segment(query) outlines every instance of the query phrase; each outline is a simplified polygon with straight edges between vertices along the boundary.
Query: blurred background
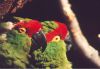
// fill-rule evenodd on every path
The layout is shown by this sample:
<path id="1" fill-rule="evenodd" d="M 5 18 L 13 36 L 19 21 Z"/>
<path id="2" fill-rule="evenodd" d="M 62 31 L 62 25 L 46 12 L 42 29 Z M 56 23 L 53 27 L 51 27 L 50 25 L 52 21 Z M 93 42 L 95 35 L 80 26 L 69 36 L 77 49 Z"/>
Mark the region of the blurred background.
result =
<path id="1" fill-rule="evenodd" d="M 72 7 L 77 16 L 80 23 L 80 25 L 84 33 L 88 39 L 91 44 L 100 51 L 100 39 L 98 38 L 98 34 L 100 34 L 100 0 L 70 0 L 72 4 Z"/>
<path id="2" fill-rule="evenodd" d="M 72 8 L 76 14 L 82 30 L 84 34 L 88 40 L 91 45 L 98 50 L 99 50 L 100 53 L 100 38 L 98 38 L 98 34 L 100 34 L 100 0 L 70 0 L 71 4 L 72 4 Z M 79 67 L 88 68 L 92 68 L 96 66 L 92 64 L 88 59 L 83 59 L 85 58 L 81 55 L 77 57 L 74 56 L 76 55 L 72 56 L 72 57 L 76 57 L 72 59 L 74 61 L 74 65 L 76 65 L 73 67 Z M 78 61 L 74 59 L 76 59 L 80 60 Z"/>
<path id="3" fill-rule="evenodd" d="M 100 0 L 70 0 L 71 5 L 72 3 L 72 8 L 74 12 L 75 12 L 77 17 L 80 24 L 80 26 L 84 34 L 88 40 L 91 45 L 95 48 L 100 51 L 100 39 L 98 38 L 98 34 L 100 34 Z M 66 22 L 66 20 L 65 20 L 61 10 L 60 7 L 58 0 L 33 0 L 32 3 L 29 3 L 24 6 L 24 8 L 16 12 L 18 13 L 14 14 L 14 15 L 23 17 L 27 17 L 39 20 L 41 21 L 46 20 L 57 20 L 62 22 Z M 87 67 L 91 68 L 96 66 L 92 64 L 89 60 L 84 58 L 84 56 L 83 56 L 79 53 L 76 51 L 72 51 L 69 56 L 70 59 L 73 63 L 73 67 L 75 68 L 79 68 L 83 67 L 84 68 L 89 68 Z"/>

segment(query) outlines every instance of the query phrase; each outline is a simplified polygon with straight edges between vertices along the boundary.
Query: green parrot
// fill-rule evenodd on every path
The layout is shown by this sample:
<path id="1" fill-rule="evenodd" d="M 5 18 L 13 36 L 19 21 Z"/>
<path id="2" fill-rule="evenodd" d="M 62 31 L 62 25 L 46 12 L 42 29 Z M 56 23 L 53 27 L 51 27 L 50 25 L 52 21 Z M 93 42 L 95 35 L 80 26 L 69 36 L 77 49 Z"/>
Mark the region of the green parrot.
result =
<path id="1" fill-rule="evenodd" d="M 72 66 L 70 62 L 68 60 L 66 54 L 66 45 L 64 41 L 62 40 L 60 40 L 56 42 L 54 41 L 53 41 L 49 43 L 48 43 L 47 47 L 43 53 L 41 48 L 35 50 L 30 54 L 32 55 L 31 62 L 34 68 L 44 68 L 49 69 L 47 68 L 51 69 L 50 68 L 65 69 L 71 69 L 71 65 Z"/>
<path id="2" fill-rule="evenodd" d="M 15 30 L 12 30 L 6 33 L 6 38 L 5 36 L 6 40 L 4 40 L 4 39 L 0 41 L 0 68 L 26 68 L 29 63 L 28 59 L 29 55 L 29 53 L 31 45 L 31 38 L 30 38 L 25 34 L 21 34 L 17 32 L 19 31 Z"/>
<path id="3" fill-rule="evenodd" d="M 42 24 L 43 28 L 42 29 L 45 34 L 47 41 L 47 45 L 45 50 L 43 51 L 42 52 L 42 47 L 41 47 L 34 49 L 35 47 L 34 40 L 33 43 L 32 41 L 33 45 L 32 47 L 34 48 L 30 48 L 34 51 L 31 51 L 31 58 L 30 60 L 33 67 L 34 68 L 39 68 L 52 69 L 50 68 L 59 69 L 72 69 L 72 65 L 70 61 L 69 63 L 69 61 L 66 54 L 67 50 L 66 46 L 67 48 L 67 46 L 65 42 L 64 43 L 64 39 L 65 37 L 63 36 L 67 35 L 68 31 L 66 30 L 65 25 L 62 24 L 58 22 L 54 21 L 46 21 L 42 22 Z"/>
<path id="4" fill-rule="evenodd" d="M 43 68 L 48 69 L 52 68 L 61 69 L 72 69 L 72 65 L 70 61 L 68 59 L 66 54 L 67 50 L 66 46 L 67 47 L 68 47 L 64 40 L 68 34 L 68 29 L 67 31 L 66 25 L 63 24 L 59 22 L 55 21 L 47 21 L 41 22 L 34 20 L 30 20 L 29 18 L 29 21 L 23 21 L 16 23 L 15 27 L 14 27 L 5 33 L 7 35 L 3 38 L 5 38 L 5 40 L 0 40 L 0 68 L 24 68 L 22 69 L 29 68 Z M 4 26 L 2 26 L 3 29 L 7 28 Z M 2 35 L 4 32 L 2 33 L 1 31 Z"/>

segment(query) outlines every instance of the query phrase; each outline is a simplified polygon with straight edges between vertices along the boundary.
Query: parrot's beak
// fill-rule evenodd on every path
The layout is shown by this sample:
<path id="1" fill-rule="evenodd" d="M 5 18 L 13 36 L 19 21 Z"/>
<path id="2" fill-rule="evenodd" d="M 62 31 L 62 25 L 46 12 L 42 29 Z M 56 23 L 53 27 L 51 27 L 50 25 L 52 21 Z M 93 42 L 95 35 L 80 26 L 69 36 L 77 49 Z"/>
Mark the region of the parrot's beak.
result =
<path id="1" fill-rule="evenodd" d="M 42 51 L 44 51 L 46 49 L 47 43 L 45 35 L 41 29 L 40 31 L 33 35 L 32 37 L 33 41 L 33 45 L 34 49 L 38 49 L 38 48 L 42 47 Z"/>

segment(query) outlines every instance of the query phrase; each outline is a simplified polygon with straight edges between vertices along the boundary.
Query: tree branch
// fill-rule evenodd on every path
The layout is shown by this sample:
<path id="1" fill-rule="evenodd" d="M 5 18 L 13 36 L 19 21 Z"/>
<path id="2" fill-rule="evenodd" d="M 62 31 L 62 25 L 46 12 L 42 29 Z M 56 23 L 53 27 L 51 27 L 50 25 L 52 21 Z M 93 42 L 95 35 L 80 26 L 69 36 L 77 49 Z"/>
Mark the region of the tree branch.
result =
<path id="1" fill-rule="evenodd" d="M 77 48 L 81 51 L 84 56 L 90 60 L 92 60 L 90 61 L 98 67 L 100 67 L 100 59 L 99 52 L 89 44 L 87 40 L 84 35 L 83 35 L 79 25 L 79 23 L 76 17 L 74 12 L 72 11 L 71 6 L 68 1 L 69 0 L 60 0 L 62 6 L 63 12 L 67 19 L 68 21 L 69 19 L 69 28 L 72 34 L 73 40 L 77 46 Z"/>

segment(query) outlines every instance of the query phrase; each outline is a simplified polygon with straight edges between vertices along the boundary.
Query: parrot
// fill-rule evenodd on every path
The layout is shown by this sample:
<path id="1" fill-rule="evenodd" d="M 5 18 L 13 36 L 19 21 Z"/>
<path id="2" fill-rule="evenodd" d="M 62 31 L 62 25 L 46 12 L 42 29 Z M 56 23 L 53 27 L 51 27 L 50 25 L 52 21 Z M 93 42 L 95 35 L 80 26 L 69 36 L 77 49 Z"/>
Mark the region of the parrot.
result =
<path id="1" fill-rule="evenodd" d="M 0 68 L 19 68 L 23 69 L 28 68 L 44 68 L 48 69 L 52 68 L 63 69 L 72 69 L 72 65 L 70 61 L 68 59 L 66 54 L 67 50 L 66 47 L 68 47 L 64 40 L 68 37 L 69 33 L 66 25 L 60 22 L 56 21 L 45 21 L 41 22 L 37 20 L 34 20 L 29 18 L 25 18 L 15 17 L 15 19 L 19 19 L 19 21 L 14 24 L 13 25 L 12 21 L 10 22 L 6 22 L 10 17 L 9 15 L 16 12 L 16 10 L 20 9 L 30 0 L 0 0 L 0 35 Z M 21 3 L 18 2 L 22 1 L 21 2 Z"/>
<path id="2" fill-rule="evenodd" d="M 30 47 L 31 47 L 31 38 L 27 36 L 25 33 L 22 34 L 18 32 L 18 31 L 13 29 L 12 30 L 6 31 L 6 33 L 5 32 L 0 32 L 0 36 L 2 39 L 0 39 L 0 68 L 23 68 L 23 69 L 26 68 L 29 63 L 28 59 L 29 60 L 28 58 L 29 58 L 29 51 L 30 51 Z M 1 27 L 2 27 L 2 31 L 3 29 L 10 29 L 8 28 L 8 22 L 7 25 L 6 25 L 6 22 L 5 23 L 3 23 L 4 24 L 0 23 L 0 24 L 2 24 L 2 26 Z M 3 24 L 7 26 L 3 26 Z M 1 29 L 1 28 L 0 28 Z"/>
<path id="3" fill-rule="evenodd" d="M 68 34 L 68 30 L 66 25 L 60 22 L 56 21 L 40 21 L 31 19 L 23 18 L 16 18 L 19 19 L 19 22 L 16 22 L 12 28 L 7 26 L 9 26 L 9 21 L 7 25 L 6 24 L 5 26 L 6 22 L 2 24 L 5 24 L 0 26 L 2 27 L 0 29 L 2 30 L 3 29 L 8 29 L 4 32 L 0 32 L 2 34 L 2 38 L 6 39 L 4 40 L 0 40 L 0 68 L 23 68 L 21 69 L 30 68 L 43 68 L 48 69 L 52 68 L 61 69 L 72 69 L 72 64 L 68 59 L 67 54 L 66 56 L 67 49 L 65 48 L 69 46 L 64 41 Z M 12 26 L 11 23 L 10 25 Z"/>
<path id="4" fill-rule="evenodd" d="M 71 69 L 71 65 L 72 66 L 70 62 L 68 60 L 66 53 L 67 52 L 66 43 L 64 41 L 65 37 L 68 35 L 68 31 L 66 25 L 56 21 L 45 21 L 41 23 L 43 26 L 42 28 L 44 33 L 45 33 L 46 38 L 47 42 L 47 45 L 45 50 L 43 52 L 41 47 L 36 49 L 34 49 L 34 44 L 33 44 L 32 48 L 33 46 L 33 51 L 31 51 L 31 57 L 32 55 L 31 62 L 33 66 L 33 68 L 40 68 L 49 69 L 53 68 L 60 69 Z M 33 43 L 35 42 L 31 42 Z"/>
<path id="5" fill-rule="evenodd" d="M 66 54 L 67 50 L 66 48 L 67 46 L 65 42 L 64 41 L 66 37 L 67 37 L 69 33 L 67 28 L 66 25 L 60 22 L 56 21 L 47 21 L 39 22 L 35 20 L 29 20 L 28 22 L 26 18 L 25 19 L 27 21 L 24 21 L 24 19 L 20 18 L 22 19 L 22 20 L 18 19 L 22 22 L 19 22 L 15 27 L 16 29 L 17 27 L 19 31 L 21 27 L 22 28 L 26 29 L 26 32 L 25 33 L 30 36 L 33 40 L 32 39 L 32 44 L 30 52 L 31 57 L 30 58 L 30 66 L 33 68 L 46 68 L 46 69 L 50 68 L 65 69 L 71 69 L 72 65 L 70 61 L 69 63 L 69 61 Z M 41 35 L 39 34 L 43 33 L 44 36 L 43 36 L 45 39 L 47 43 L 46 46 L 44 42 L 43 44 L 42 45 L 43 40 L 41 42 Z M 36 41 L 34 41 L 34 36 L 36 39 Z M 42 30 L 41 32 L 37 32 L 41 30 Z M 45 46 L 46 47 L 42 46 L 43 45 L 45 45 Z M 28 33 L 27 31 L 28 29 Z M 46 49 L 43 49 L 44 48 Z"/>
<path id="6" fill-rule="evenodd" d="M 20 33 L 25 33 L 30 37 L 31 37 L 33 41 L 34 41 L 38 48 L 38 46 L 44 47 L 41 49 L 44 50 L 46 48 L 47 44 L 45 38 L 45 36 L 41 29 L 42 29 L 42 27 L 41 23 L 37 20 L 32 20 L 28 18 L 24 18 L 26 19 L 19 17 L 13 17 L 18 20 L 20 21 L 15 25 L 14 29 L 18 30 Z M 37 44 L 38 44 L 38 45 L 37 46 Z"/>

